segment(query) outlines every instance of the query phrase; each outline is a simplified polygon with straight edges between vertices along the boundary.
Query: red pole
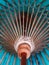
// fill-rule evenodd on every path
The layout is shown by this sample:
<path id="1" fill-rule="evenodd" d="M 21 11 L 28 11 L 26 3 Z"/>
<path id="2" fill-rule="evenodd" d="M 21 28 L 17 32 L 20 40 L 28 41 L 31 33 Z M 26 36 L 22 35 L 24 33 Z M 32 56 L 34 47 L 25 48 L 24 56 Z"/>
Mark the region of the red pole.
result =
<path id="1" fill-rule="evenodd" d="M 21 65 L 26 65 L 26 53 L 22 53 L 21 56 Z"/>

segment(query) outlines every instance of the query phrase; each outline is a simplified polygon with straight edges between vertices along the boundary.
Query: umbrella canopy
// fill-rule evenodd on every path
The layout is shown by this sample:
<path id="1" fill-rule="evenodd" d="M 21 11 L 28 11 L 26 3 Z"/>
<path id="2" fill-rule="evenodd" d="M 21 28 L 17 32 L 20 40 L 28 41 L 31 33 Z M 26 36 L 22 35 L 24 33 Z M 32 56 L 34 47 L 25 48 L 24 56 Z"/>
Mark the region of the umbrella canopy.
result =
<path id="1" fill-rule="evenodd" d="M 27 44 L 29 44 L 31 48 L 30 50 L 30 54 L 28 59 L 27 57 L 26 64 L 29 65 L 49 65 L 49 0 L 0 0 L 0 65 L 20 65 L 21 61 L 20 63 L 21 59 L 18 57 L 17 50 L 17 46 L 18 42 L 20 44 L 19 42 L 22 42 L 20 43 L 24 42 L 25 39 L 25 43 L 27 42 Z M 28 41 L 26 41 L 27 39 Z"/>

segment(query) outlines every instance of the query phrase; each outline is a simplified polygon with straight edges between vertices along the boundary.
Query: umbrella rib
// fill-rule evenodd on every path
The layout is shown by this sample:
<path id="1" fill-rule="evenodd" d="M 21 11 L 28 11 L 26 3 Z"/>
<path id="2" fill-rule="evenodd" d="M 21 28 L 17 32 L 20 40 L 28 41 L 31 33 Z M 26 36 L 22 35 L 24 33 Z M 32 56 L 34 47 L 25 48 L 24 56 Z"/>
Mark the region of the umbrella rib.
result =
<path id="1" fill-rule="evenodd" d="M 9 64 L 11 58 L 11 55 L 10 54 L 7 62 L 6 65 L 10 65 Z"/>
<path id="2" fill-rule="evenodd" d="M 7 52 L 5 52 L 4 55 L 3 55 L 1 60 L 0 61 L 0 65 L 4 59 L 5 55 L 6 57 Z"/>
<path id="3" fill-rule="evenodd" d="M 29 32 L 32 19 L 32 17 L 34 13 L 34 10 L 35 4 L 34 2 L 34 6 L 33 6 L 31 15 L 28 28 L 28 32 L 29 36 L 30 36 Z"/>
<path id="4" fill-rule="evenodd" d="M 24 4 L 23 6 L 23 37 L 24 35 Z"/>
<path id="5" fill-rule="evenodd" d="M 44 9 L 39 17 L 39 19 L 37 21 L 36 25 L 34 27 L 33 31 L 31 35 L 31 37 L 33 33 L 34 33 L 37 26 L 44 12 L 45 8 Z"/>
<path id="6" fill-rule="evenodd" d="M 6 26 L 2 23 L 3 27 L 2 30 L 3 28 L 5 32 L 6 29 L 6 32 L 10 35 L 13 40 L 15 39 L 13 38 L 10 32 L 8 32 L 8 30 Z"/>
<path id="7" fill-rule="evenodd" d="M 20 28 L 21 36 L 22 34 L 22 29 L 21 20 L 20 9 L 20 4 L 18 4 L 19 6 L 19 16 Z"/>
<path id="8" fill-rule="evenodd" d="M 45 32 L 46 34 L 49 30 L 47 29 L 48 27 L 48 26 L 38 35 L 39 39 L 45 35 Z M 40 38 L 40 36 L 41 36 L 41 37 Z"/>
<path id="9" fill-rule="evenodd" d="M 39 6 L 36 14 L 31 27 L 30 32 L 31 36 L 32 36 L 33 32 L 32 31 L 33 27 L 37 19 L 37 16 L 39 12 L 40 8 L 40 6 Z M 33 31 L 34 31 L 34 30 L 33 29 Z M 32 34 L 31 33 L 32 32 Z"/>
<path id="10" fill-rule="evenodd" d="M 4 33 L 3 33 L 1 29 L 0 32 L 2 32 L 2 35 L 1 33 L 0 36 L 1 37 L 6 40 L 12 40 Z"/>
<path id="11" fill-rule="evenodd" d="M 15 32 L 12 25 L 10 20 L 7 14 L 5 8 L 4 11 L 6 15 L 8 21 L 12 29 L 12 30 L 14 33 L 15 35 Z"/>
<path id="12" fill-rule="evenodd" d="M 16 57 L 14 57 L 13 65 L 16 65 Z"/>
<path id="13" fill-rule="evenodd" d="M 10 37 L 9 34 L 4 30 L 4 28 L 2 28 L 3 29 L 3 31 L 2 30 L 0 30 L 1 33 L 0 36 L 4 36 L 6 39 L 9 39 L 9 40 L 14 40 Z M 4 32 L 3 31 L 4 31 Z"/>
<path id="14" fill-rule="evenodd" d="M 43 25 L 41 24 L 43 23 L 47 15 L 45 16 L 44 17 L 39 25 L 36 30 L 33 36 L 33 38 L 35 34 L 36 36 L 41 30 L 44 26 L 45 24 L 46 26 L 46 20 L 45 23 Z M 40 28 L 41 25 L 43 26 L 41 27 Z"/>
<path id="15" fill-rule="evenodd" d="M 49 36 L 47 35 L 43 37 L 40 39 L 38 39 L 34 42 L 37 43 L 39 42 L 40 43 L 48 38 L 49 38 Z"/>
<path id="16" fill-rule="evenodd" d="M 15 30 L 14 29 L 15 33 L 15 38 L 17 36 L 17 32 L 16 25 L 15 25 L 13 17 L 11 12 L 10 9 L 9 5 L 8 4 L 8 8 L 10 15 L 11 19 Z"/>
<path id="17" fill-rule="evenodd" d="M 7 45 L 7 40 L 6 42 L 4 41 L 0 41 L 1 44 L 6 46 L 9 47 L 8 43 Z"/>
<path id="18" fill-rule="evenodd" d="M 8 27 L 10 33 L 11 31 L 11 33 L 14 39 L 14 35 L 9 25 L 8 24 L 8 23 L 5 18 L 4 18 L 2 14 L 1 15 L 4 21 L 7 26 L 5 27 Z"/>
<path id="19" fill-rule="evenodd" d="M 36 38 L 38 35 L 39 34 L 41 33 L 39 33 L 46 24 L 46 20 L 45 22 L 40 29 L 41 30 L 37 33 L 33 35 L 37 35 L 32 37 Z"/>
<path id="20" fill-rule="evenodd" d="M 28 37 L 27 30 L 28 20 L 29 16 L 29 12 L 30 6 L 30 1 L 29 3 L 27 13 L 26 25 L 26 34 Z"/>
<path id="21" fill-rule="evenodd" d="M 19 32 L 19 27 L 17 15 L 16 10 L 14 6 L 15 6 L 14 2 L 12 5 L 13 5 L 14 11 L 14 17 L 15 17 L 18 29 L 18 31 L 15 27 L 17 35 L 19 38 L 19 34 L 20 30 Z M 16 26 L 15 23 L 14 25 Z M 17 7 L 16 6 L 16 8 L 17 8 Z"/>

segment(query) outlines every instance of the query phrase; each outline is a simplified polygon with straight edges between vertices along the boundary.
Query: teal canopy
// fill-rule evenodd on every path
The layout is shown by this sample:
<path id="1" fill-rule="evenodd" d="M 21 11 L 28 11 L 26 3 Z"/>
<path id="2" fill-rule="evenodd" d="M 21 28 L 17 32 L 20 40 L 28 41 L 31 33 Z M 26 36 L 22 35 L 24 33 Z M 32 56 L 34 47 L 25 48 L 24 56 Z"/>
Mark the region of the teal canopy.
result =
<path id="1" fill-rule="evenodd" d="M 10 15 L 8 9 L 7 9 L 9 4 L 10 8 L 10 12 L 11 10 L 13 16 L 14 18 L 14 13 L 13 9 L 14 11 L 14 7 L 18 15 L 18 12 L 19 8 L 18 3 L 20 3 L 20 11 L 22 12 L 24 6 L 24 11 L 27 12 L 27 8 L 29 5 L 29 3 L 31 7 L 30 10 L 30 14 L 32 12 L 32 8 L 34 8 L 35 9 L 34 14 L 35 14 L 40 4 L 41 11 L 40 9 L 40 12 L 39 13 L 43 12 L 42 11 L 42 9 L 46 7 L 44 14 L 45 13 L 43 16 L 45 16 L 47 13 L 48 12 L 47 18 L 46 18 L 48 21 L 46 27 L 48 25 L 49 27 L 49 0 L 0 0 L 0 21 L 1 21 L 5 22 L 4 21 L 2 18 L 1 13 L 5 19 L 6 18 L 4 10 L 5 7 L 8 17 Z M 30 58 L 25 61 L 27 61 L 27 65 L 49 65 L 49 45 L 47 45 L 46 48 L 45 48 L 41 51 L 40 52 L 35 54 L 36 55 L 31 54 Z M 3 45 L 0 45 L 0 65 L 20 65 L 20 60 L 17 54 L 15 55 L 16 54 L 11 54 L 11 53 L 6 51 L 2 46 Z M 40 14 L 37 16 L 39 17 Z M 1 27 L 1 22 L 0 25 Z M 1 44 L 1 40 L 0 43 Z M 26 6 L 27 6 L 27 7 L 26 8 Z M 49 32 L 48 31 L 48 33 L 49 33 Z M 49 39 L 49 38 L 48 37 L 48 39 Z M 49 42 L 48 41 L 48 43 L 49 43 Z"/>

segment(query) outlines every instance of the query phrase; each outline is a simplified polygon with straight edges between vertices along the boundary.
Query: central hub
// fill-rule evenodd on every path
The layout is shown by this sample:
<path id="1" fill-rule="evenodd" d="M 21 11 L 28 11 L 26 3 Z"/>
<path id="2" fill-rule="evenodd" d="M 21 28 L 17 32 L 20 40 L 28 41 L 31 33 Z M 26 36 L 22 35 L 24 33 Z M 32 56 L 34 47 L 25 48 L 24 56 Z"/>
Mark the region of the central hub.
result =
<path id="1" fill-rule="evenodd" d="M 16 52 L 17 52 L 19 57 L 21 58 L 22 53 L 25 53 L 26 54 L 26 58 L 29 58 L 32 51 L 34 51 L 34 49 L 35 47 L 33 42 L 30 37 L 25 36 L 21 36 L 17 41 L 15 41 L 14 47 Z"/>
<path id="2" fill-rule="evenodd" d="M 31 51 L 31 47 L 26 43 L 22 43 L 24 44 L 20 44 L 18 47 L 18 52 L 17 52 L 19 57 L 21 58 L 22 56 L 22 54 L 26 54 L 26 58 L 29 58 L 31 52 L 29 51 Z"/>

